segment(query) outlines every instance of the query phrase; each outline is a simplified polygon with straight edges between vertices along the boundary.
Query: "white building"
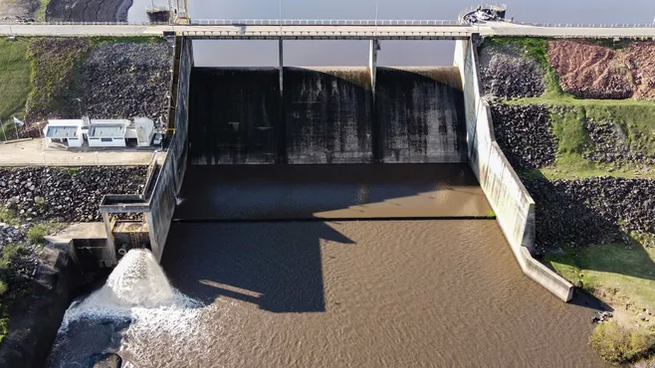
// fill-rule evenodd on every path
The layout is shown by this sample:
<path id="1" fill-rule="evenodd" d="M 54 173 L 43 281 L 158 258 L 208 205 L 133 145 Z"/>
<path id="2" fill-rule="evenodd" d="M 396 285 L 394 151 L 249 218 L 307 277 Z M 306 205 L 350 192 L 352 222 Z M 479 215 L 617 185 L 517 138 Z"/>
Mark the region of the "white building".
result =
<path id="1" fill-rule="evenodd" d="M 90 123 L 88 134 L 88 143 L 89 147 L 125 147 L 128 133 L 128 128 L 130 125 L 130 120 L 104 120 L 92 119 Z"/>
<path id="2" fill-rule="evenodd" d="M 82 119 L 66 120 L 49 120 L 47 125 L 43 130 L 47 143 L 54 142 L 64 143 L 71 147 L 82 147 L 86 140 L 89 147 L 124 147 L 131 146 L 148 147 L 151 145 L 155 132 L 154 122 L 150 119 L 146 118 L 134 118 L 133 124 L 130 120 L 122 119 L 113 120 L 105 119 L 93 119 L 89 120 L 87 116 Z"/>
<path id="3" fill-rule="evenodd" d="M 44 129 L 44 135 L 47 143 L 57 142 L 66 144 L 70 147 L 81 147 L 84 141 L 83 128 L 84 123 L 82 119 L 72 119 L 68 120 L 48 120 L 48 124 Z"/>
<path id="4" fill-rule="evenodd" d="M 134 118 L 134 128 L 139 148 L 140 147 L 145 147 L 150 146 L 153 139 L 155 132 L 154 122 L 150 119 L 146 118 L 138 118 Z"/>

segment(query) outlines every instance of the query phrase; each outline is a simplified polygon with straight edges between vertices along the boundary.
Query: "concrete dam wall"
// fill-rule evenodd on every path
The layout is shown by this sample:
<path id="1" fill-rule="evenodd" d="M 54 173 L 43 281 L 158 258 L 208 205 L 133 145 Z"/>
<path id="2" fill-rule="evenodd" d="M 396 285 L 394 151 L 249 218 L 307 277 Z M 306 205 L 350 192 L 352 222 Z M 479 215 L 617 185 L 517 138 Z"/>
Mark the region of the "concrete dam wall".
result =
<path id="1" fill-rule="evenodd" d="M 404 162 L 408 163 L 433 162 L 466 162 L 466 132 L 463 96 L 457 68 L 408 68 L 403 70 L 378 67 L 377 72 L 376 101 L 376 116 L 380 129 L 383 158 L 383 162 Z"/>
<path id="2" fill-rule="evenodd" d="M 365 163 L 377 162 L 394 163 L 455 163 L 467 161 L 466 132 L 463 97 L 457 68 L 378 68 L 376 90 L 373 94 L 369 69 L 363 67 L 341 68 L 285 68 L 281 79 L 279 68 L 196 68 L 192 71 L 189 127 L 190 163 L 198 165 L 233 164 L 261 164 L 284 163 L 296 164 Z"/>

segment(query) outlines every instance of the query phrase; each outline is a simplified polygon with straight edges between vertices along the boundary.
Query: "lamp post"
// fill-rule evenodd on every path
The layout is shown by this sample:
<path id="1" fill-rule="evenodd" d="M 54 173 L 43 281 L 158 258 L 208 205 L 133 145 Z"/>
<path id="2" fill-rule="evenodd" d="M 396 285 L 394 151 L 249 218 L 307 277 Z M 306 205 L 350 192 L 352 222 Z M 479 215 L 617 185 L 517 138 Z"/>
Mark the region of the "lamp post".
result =
<path id="1" fill-rule="evenodd" d="M 78 102 L 78 107 L 80 119 L 82 117 L 81 100 L 80 98 L 73 98 L 73 100 Z"/>
<path id="2" fill-rule="evenodd" d="M 282 35 L 282 0 L 279 0 L 279 12 L 278 16 L 279 22 L 280 31 L 280 35 Z"/>
<path id="3" fill-rule="evenodd" d="M 377 36 L 377 26 L 378 22 L 379 6 L 379 0 L 376 0 L 376 4 L 375 19 L 375 33 Z"/>

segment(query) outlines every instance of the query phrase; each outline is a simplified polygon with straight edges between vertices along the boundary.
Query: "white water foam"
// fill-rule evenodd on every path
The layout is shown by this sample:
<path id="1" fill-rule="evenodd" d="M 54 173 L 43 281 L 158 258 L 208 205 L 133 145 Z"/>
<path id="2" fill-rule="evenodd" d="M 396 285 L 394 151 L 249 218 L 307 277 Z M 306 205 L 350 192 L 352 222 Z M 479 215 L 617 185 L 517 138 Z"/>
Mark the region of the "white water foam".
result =
<path id="1" fill-rule="evenodd" d="M 182 294 L 171 286 L 162 269 L 148 250 L 140 249 L 132 249 L 124 256 L 108 278 L 104 286 L 83 300 L 75 303 L 67 310 L 59 333 L 65 336 L 68 324 L 80 318 L 103 319 L 118 319 L 130 318 L 132 322 L 123 336 L 119 353 L 124 359 L 124 367 L 146 367 L 142 364 L 134 364 L 130 361 L 141 361 L 147 354 L 156 354 L 156 346 L 163 349 L 175 348 L 181 350 L 195 350 L 192 345 L 204 344 L 202 326 L 198 319 L 202 311 L 200 303 Z"/>
<path id="2" fill-rule="evenodd" d="M 64 317 L 62 328 L 66 327 L 67 323 L 80 317 L 110 317 L 114 315 L 118 317 L 134 317 L 133 314 L 141 310 L 153 310 L 190 313 L 200 304 L 174 289 L 170 284 L 163 271 L 150 251 L 143 249 L 132 249 L 123 257 L 108 278 L 104 286 L 80 302 L 76 302 L 69 308 Z"/>

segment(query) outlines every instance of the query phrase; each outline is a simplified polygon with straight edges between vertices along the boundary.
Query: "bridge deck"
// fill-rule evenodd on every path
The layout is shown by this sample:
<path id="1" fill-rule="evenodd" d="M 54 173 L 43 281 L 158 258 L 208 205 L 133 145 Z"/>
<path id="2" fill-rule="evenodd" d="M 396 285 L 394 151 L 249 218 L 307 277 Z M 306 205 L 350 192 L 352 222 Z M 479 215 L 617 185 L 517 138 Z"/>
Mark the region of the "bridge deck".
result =
<path id="1" fill-rule="evenodd" d="M 373 39 L 464 39 L 475 33 L 485 36 L 522 36 L 576 38 L 655 38 L 655 27 L 555 27 L 522 25 L 510 23 L 489 23 L 481 25 L 346 25 L 248 25 L 243 24 L 225 25 L 141 25 L 119 24 L 0 24 L 0 35 L 14 35 L 37 36 L 41 35 L 64 36 L 92 36 L 96 35 L 117 36 L 159 35 L 167 31 L 197 39 Z"/>

